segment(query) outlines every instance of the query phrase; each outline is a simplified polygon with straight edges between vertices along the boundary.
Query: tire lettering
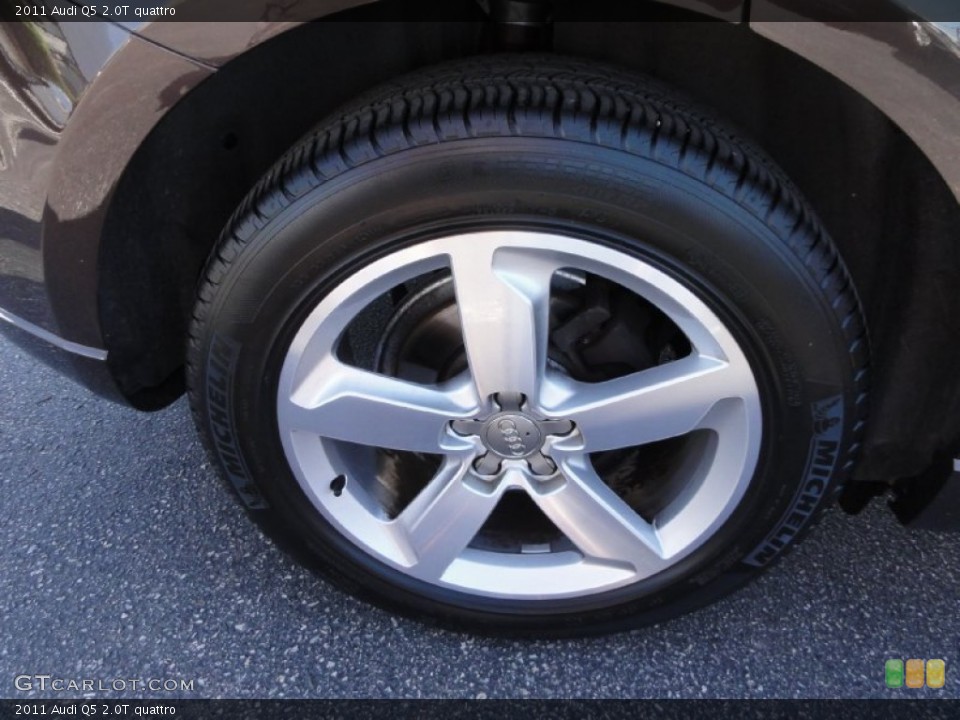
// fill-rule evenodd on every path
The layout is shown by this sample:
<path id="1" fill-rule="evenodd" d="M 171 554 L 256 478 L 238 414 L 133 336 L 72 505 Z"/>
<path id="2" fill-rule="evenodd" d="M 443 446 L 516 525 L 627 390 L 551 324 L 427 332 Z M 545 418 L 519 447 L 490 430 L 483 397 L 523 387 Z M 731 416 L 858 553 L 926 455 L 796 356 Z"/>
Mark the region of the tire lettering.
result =
<path id="1" fill-rule="evenodd" d="M 772 561 L 791 541 L 807 522 L 823 498 L 828 482 L 835 469 L 842 431 L 843 408 L 841 395 L 813 403 L 814 435 L 812 439 L 803 483 L 786 511 L 773 530 L 743 561 L 747 565 L 761 567 Z"/>
<path id="2" fill-rule="evenodd" d="M 212 435 L 215 439 L 214 446 L 224 471 L 243 502 L 251 509 L 265 509 L 269 506 L 251 480 L 236 443 L 228 394 L 226 389 L 228 378 L 233 369 L 239 350 L 239 345 L 221 336 L 214 336 L 208 358 L 207 375 L 207 413 Z"/>
<path id="3" fill-rule="evenodd" d="M 825 467 L 831 468 L 835 465 L 836 459 L 836 453 L 838 446 L 838 442 L 823 442 L 817 446 L 817 455 L 815 461 L 816 465 L 820 466 L 819 470 Z"/>

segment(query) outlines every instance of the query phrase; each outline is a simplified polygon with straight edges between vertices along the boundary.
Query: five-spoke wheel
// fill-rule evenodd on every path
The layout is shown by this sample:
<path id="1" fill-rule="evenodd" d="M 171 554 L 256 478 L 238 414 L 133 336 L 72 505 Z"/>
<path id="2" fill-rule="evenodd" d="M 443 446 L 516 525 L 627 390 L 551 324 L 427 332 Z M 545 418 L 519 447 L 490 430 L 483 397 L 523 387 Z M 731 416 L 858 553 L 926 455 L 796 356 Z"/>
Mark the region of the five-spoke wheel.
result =
<path id="1" fill-rule="evenodd" d="M 283 365 L 278 396 L 279 427 L 287 457 L 302 487 L 317 509 L 365 552 L 420 580 L 496 597 L 553 598 L 604 591 L 648 577 L 681 560 L 715 531 L 741 499 L 757 462 L 763 428 L 757 386 L 745 355 L 720 319 L 694 294 L 651 264 L 612 249 L 559 235 L 525 231 L 499 231 L 443 237 L 389 254 L 342 282 L 309 315 L 294 338 Z M 557 295 L 581 294 L 589 278 L 644 303 L 685 337 L 688 354 L 639 371 L 600 381 L 577 380 L 565 367 L 550 329 L 563 329 Z M 380 328 L 351 328 L 352 323 L 375 323 L 365 310 L 445 272 L 451 276 L 457 317 L 466 368 L 449 379 L 420 382 L 364 368 L 356 352 L 349 361 L 343 343 L 353 333 L 381 333 Z M 646 518 L 612 489 L 590 461 L 593 454 L 633 448 L 699 433 L 707 437 L 689 444 L 682 463 L 640 469 L 648 483 L 673 484 L 671 501 Z M 383 452 L 422 453 L 441 458 L 435 472 L 396 515 L 377 498 L 385 480 L 369 470 Z M 507 493 L 524 492 L 558 532 L 546 539 L 538 529 L 540 514 L 515 515 L 511 544 L 494 548 L 483 542 L 484 528 Z M 417 332 L 410 356 L 429 358 L 432 352 L 452 353 L 432 332 Z M 403 374 L 429 378 L 433 368 L 406 363 Z M 573 288 L 558 286 L 558 274 Z M 585 338 L 601 327 L 585 327 Z"/>

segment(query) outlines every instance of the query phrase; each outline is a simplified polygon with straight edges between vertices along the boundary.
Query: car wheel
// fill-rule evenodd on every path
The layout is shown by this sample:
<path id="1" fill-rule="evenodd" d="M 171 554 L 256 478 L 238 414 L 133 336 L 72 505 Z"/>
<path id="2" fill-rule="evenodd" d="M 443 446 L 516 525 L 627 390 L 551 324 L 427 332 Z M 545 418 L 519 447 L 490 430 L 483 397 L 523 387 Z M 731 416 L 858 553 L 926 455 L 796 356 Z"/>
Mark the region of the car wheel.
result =
<path id="1" fill-rule="evenodd" d="M 276 535 L 302 548 L 321 571 L 351 592 L 421 618 L 496 632 L 563 634 L 608 631 L 664 619 L 717 599 L 757 574 L 799 538 L 840 487 L 852 464 L 864 418 L 867 346 L 857 295 L 836 250 L 795 188 L 765 156 L 705 112 L 648 79 L 603 65 L 545 56 L 501 56 L 463 61 L 419 72 L 364 96 L 318 126 L 267 174 L 235 213 L 206 269 L 191 331 L 188 372 L 194 414 L 221 468 L 249 509 Z"/>

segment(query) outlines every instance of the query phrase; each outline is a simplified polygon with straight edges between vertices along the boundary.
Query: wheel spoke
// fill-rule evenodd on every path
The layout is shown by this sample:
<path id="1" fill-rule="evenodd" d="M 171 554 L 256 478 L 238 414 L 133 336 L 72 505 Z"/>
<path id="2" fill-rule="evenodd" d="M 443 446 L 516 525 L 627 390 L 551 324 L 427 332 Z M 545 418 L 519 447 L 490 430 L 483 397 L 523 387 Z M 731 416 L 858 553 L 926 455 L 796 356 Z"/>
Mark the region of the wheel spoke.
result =
<path id="1" fill-rule="evenodd" d="M 711 357 L 695 355 L 674 362 L 605 382 L 592 384 L 572 381 L 565 378 L 551 381 L 549 413 L 573 420 L 581 432 L 586 452 L 594 452 L 644 444 L 682 435 L 702 427 L 701 422 L 717 402 L 749 392 L 751 380 L 750 371 Z"/>
<path id="2" fill-rule="evenodd" d="M 746 489 L 740 469 L 747 462 L 752 462 L 757 449 L 750 443 L 748 409 L 741 403 L 720 402 L 713 408 L 703 423 L 719 429 L 716 441 L 708 451 L 705 442 L 700 453 L 707 452 L 713 461 L 708 464 L 692 463 L 686 476 L 686 483 L 670 503 L 657 514 L 656 522 L 665 554 L 669 557 L 698 542 L 700 538 L 718 528 L 727 518 L 735 503 L 739 501 Z"/>
<path id="3" fill-rule="evenodd" d="M 661 570 L 665 565 L 656 531 L 611 490 L 596 473 L 584 455 L 574 455 L 560 461 L 562 477 L 558 485 L 548 484 L 541 488 L 533 487 L 532 497 L 544 513 L 588 559 L 614 564 L 630 566 L 642 578 Z"/>
<path id="4" fill-rule="evenodd" d="M 452 419 L 467 416 L 475 411 L 476 401 L 472 387 L 464 382 L 454 386 L 431 386 L 408 382 L 352 367 L 329 358 L 310 375 L 281 407 L 280 412 L 290 428 L 310 432 L 323 437 L 391 449 L 438 453 L 446 424 Z"/>
<path id="5" fill-rule="evenodd" d="M 439 579 L 447 568 L 464 550 L 478 532 L 497 504 L 500 493 L 497 485 L 483 481 L 472 473 L 468 462 L 449 461 L 397 518 L 398 525 L 403 528 L 408 542 L 416 558 L 414 573 L 422 579 Z"/>
<path id="6" fill-rule="evenodd" d="M 520 393 L 532 398 L 538 397 L 539 382 L 545 367 L 551 277 L 558 267 L 548 252 L 503 247 L 496 241 L 511 237 L 510 233 L 491 233 L 466 239 L 449 254 L 469 366 L 479 397 L 484 398 L 499 392 Z"/>

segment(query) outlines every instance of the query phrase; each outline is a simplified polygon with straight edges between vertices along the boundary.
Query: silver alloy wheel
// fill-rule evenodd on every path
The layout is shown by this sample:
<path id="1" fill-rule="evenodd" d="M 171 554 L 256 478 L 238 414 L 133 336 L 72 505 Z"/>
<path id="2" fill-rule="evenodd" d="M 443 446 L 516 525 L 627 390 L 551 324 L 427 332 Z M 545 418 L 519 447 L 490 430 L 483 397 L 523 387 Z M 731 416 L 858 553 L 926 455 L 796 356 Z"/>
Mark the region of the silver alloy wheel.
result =
<path id="1" fill-rule="evenodd" d="M 286 457 L 300 486 L 323 517 L 362 550 L 387 565 L 418 580 L 474 595 L 525 600 L 546 600 L 591 595 L 644 580 L 679 562 L 715 534 L 737 506 L 755 473 L 763 425 L 759 394 L 748 360 L 727 327 L 696 294 L 669 275 L 637 257 L 582 239 L 530 231 L 491 231 L 448 236 L 400 249 L 350 275 L 318 304 L 297 332 L 284 359 L 278 390 L 278 427 Z M 547 362 L 551 284 L 556 273 L 570 269 L 595 274 L 644 298 L 665 314 L 688 339 L 693 351 L 681 359 L 593 384 L 573 379 Z M 338 356 L 337 346 L 347 327 L 375 300 L 400 284 L 444 268 L 451 272 L 469 370 L 439 384 L 417 383 L 353 366 Z M 590 454 L 682 436 L 706 430 L 710 438 L 683 467 L 683 487 L 653 519 L 644 520 L 595 472 Z M 389 517 L 365 483 L 348 448 L 359 445 L 430 454 L 443 458 L 433 478 L 396 517 Z M 506 492 L 524 491 L 565 537 L 566 542 L 526 546 L 519 552 L 496 552 L 470 544 Z"/>

